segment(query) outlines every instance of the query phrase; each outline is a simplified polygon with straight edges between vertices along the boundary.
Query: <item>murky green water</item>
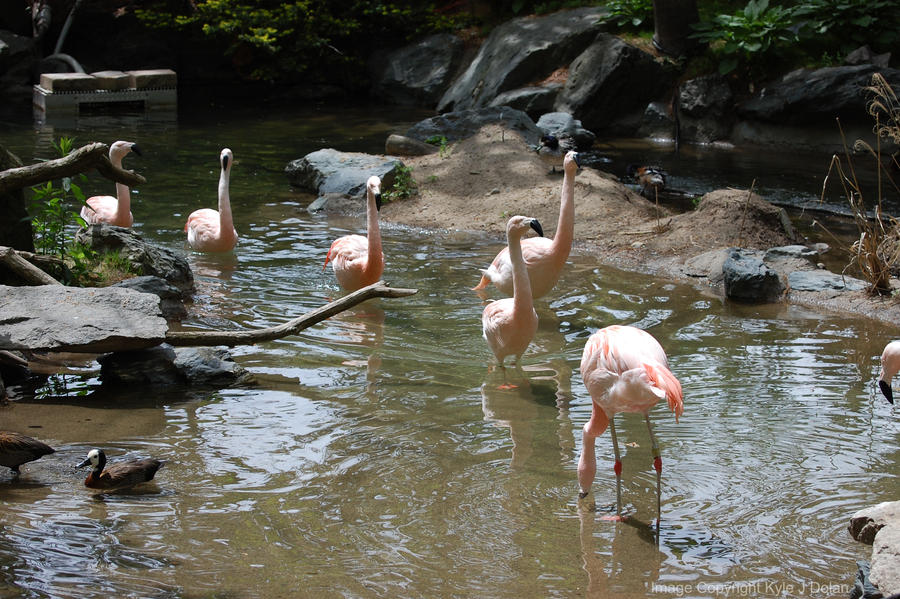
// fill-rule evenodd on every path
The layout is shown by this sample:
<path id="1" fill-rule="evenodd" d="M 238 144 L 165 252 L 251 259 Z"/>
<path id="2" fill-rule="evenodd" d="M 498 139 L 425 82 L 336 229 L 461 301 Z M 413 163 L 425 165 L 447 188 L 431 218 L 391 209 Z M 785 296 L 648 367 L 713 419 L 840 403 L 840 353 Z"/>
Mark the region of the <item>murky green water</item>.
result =
<path id="1" fill-rule="evenodd" d="M 551 299 L 540 305 L 540 331 L 526 355 L 520 388 L 501 392 L 480 329 L 481 302 L 469 288 L 500 246 L 496 240 L 466 233 L 436 233 L 385 227 L 386 281 L 420 291 L 411 298 L 372 301 L 288 339 L 235 350 L 236 359 L 257 376 L 257 387 L 216 392 L 103 389 L 92 368 L 38 399 L 21 398 L 0 409 L 0 425 L 47 440 L 58 452 L 26 466 L 16 482 L 0 472 L 0 597 L 598 597 L 847 596 L 857 561 L 871 552 L 850 539 L 845 527 L 853 511 L 900 495 L 898 419 L 873 385 L 880 350 L 898 331 L 877 323 L 786 306 L 749 307 L 731 304 L 687 286 L 595 266 L 589 257 L 574 254 Z M 234 256 L 188 255 L 199 281 L 188 328 L 260 327 L 283 322 L 341 295 L 323 259 L 332 238 L 364 227 L 360 221 L 309 215 L 304 208 L 312 198 L 291 191 L 281 170 L 288 161 L 318 148 L 377 151 L 388 132 L 415 115 L 344 112 L 329 115 L 275 113 L 245 118 L 228 111 L 183 111 L 179 121 L 152 124 L 107 118 L 51 129 L 0 123 L 3 141 L 27 160 L 46 155 L 49 139 L 74 132 L 79 142 L 133 139 L 146 155 L 125 161 L 148 178 L 133 202 L 137 230 L 162 245 L 185 252 L 182 227 L 189 211 L 215 203 L 219 149 L 233 149 L 232 200 L 240 242 Z M 591 403 L 578 372 L 581 349 L 592 330 L 615 322 L 646 327 L 662 342 L 685 391 L 685 414 L 678 424 L 661 404 L 652 415 L 663 451 L 663 515 L 658 540 L 647 523 L 655 518 L 654 474 L 643 419 L 627 415 L 616 420 L 624 455 L 624 501 L 633 523 L 617 524 L 600 519 L 615 508 L 610 437 L 599 438 L 595 512 L 577 504 L 576 462 Z M 93 496 L 81 486 L 82 473 L 72 468 L 92 446 L 103 446 L 111 456 L 150 455 L 168 460 L 155 485 L 137 493 Z M 90 193 L 106 192 L 109 183 L 92 176 Z"/>

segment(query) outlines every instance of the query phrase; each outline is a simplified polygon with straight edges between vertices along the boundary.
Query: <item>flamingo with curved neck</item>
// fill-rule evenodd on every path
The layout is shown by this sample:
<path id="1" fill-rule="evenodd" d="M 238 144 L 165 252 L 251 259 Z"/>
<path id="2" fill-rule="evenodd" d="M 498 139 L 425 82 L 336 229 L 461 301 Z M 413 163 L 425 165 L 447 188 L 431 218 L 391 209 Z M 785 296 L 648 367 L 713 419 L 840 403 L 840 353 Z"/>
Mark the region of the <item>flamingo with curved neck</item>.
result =
<path id="1" fill-rule="evenodd" d="M 512 272 L 513 298 L 504 298 L 490 303 L 483 309 L 482 320 L 483 335 L 505 375 L 504 359 L 510 355 L 514 356 L 514 365 L 518 364 L 521 357 L 533 338 L 538 326 L 538 317 L 534 308 L 530 283 L 522 251 L 523 235 L 531 228 L 540 235 L 544 235 L 538 219 L 522 216 L 514 216 L 507 222 L 507 240 Z M 513 387 L 504 383 L 501 388 Z"/>
<path id="2" fill-rule="evenodd" d="M 574 237 L 574 181 L 579 162 L 578 153 L 571 151 L 566 154 L 563 163 L 564 176 L 562 186 L 559 216 L 556 233 L 552 240 L 541 237 L 529 238 L 522 241 L 522 253 L 530 281 L 532 297 L 536 299 L 545 296 L 556 284 L 571 250 Z M 480 291 L 493 283 L 503 294 L 512 295 L 513 290 L 512 278 L 513 270 L 508 247 L 500 251 L 487 269 L 483 270 L 480 282 L 473 290 Z"/>
<path id="3" fill-rule="evenodd" d="M 323 272 L 331 260 L 333 271 L 341 287 L 347 291 L 354 291 L 378 281 L 383 273 L 385 262 L 379 225 L 379 212 L 381 205 L 381 179 L 376 176 L 370 176 L 366 184 L 366 192 L 367 236 L 349 235 L 338 238 L 331 245 L 323 266 Z"/>
<path id="4" fill-rule="evenodd" d="M 221 171 L 218 188 L 218 210 L 205 208 L 197 210 L 190 214 L 185 225 L 188 243 L 193 250 L 204 252 L 227 252 L 234 248 L 238 239 L 238 235 L 233 223 L 229 192 L 230 171 L 233 163 L 233 152 L 226 147 L 220 154 Z"/>
<path id="5" fill-rule="evenodd" d="M 80 212 L 80 216 L 88 225 L 103 223 L 124 227 L 131 227 L 133 223 L 133 217 L 130 206 L 131 202 L 129 186 L 116 182 L 116 197 L 108 196 L 94 196 L 87 199 Z M 115 167 L 122 168 L 122 162 L 125 156 L 132 151 L 139 156 L 143 155 L 136 143 L 125 141 L 116 141 L 111 145 L 109 153 L 109 160 Z"/>

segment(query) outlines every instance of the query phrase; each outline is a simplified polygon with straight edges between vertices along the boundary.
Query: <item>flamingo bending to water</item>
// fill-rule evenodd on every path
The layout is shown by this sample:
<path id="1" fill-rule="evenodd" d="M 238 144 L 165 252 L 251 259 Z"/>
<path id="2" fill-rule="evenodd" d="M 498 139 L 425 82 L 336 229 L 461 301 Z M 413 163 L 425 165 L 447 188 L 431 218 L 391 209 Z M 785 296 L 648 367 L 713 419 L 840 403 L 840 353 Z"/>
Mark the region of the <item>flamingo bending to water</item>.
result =
<path id="1" fill-rule="evenodd" d="M 891 387 L 891 382 L 893 378 L 900 370 L 900 341 L 891 341 L 884 349 L 881 358 L 882 367 L 879 375 L 878 382 L 880 388 L 889 403 L 893 404 L 893 395 Z"/>
<path id="2" fill-rule="evenodd" d="M 566 154 L 563 164 L 564 173 L 557 230 L 552 240 L 541 237 L 529 238 L 521 241 L 522 253 L 530 281 L 532 298 L 540 298 L 547 294 L 557 282 L 571 250 L 574 234 L 574 183 L 576 171 L 579 166 L 579 156 L 575 151 L 571 151 Z M 479 284 L 472 289 L 479 292 L 492 283 L 504 294 L 509 295 L 513 294 L 512 271 L 508 247 L 500 251 L 486 270 L 482 270 L 482 276 Z"/>
<path id="3" fill-rule="evenodd" d="M 378 213 L 381 206 L 381 179 L 372 175 L 367 181 L 366 187 L 367 215 L 367 236 L 349 235 L 338 238 L 331 245 L 323 266 L 323 272 L 331 259 L 333 271 L 341 287 L 347 291 L 354 291 L 378 281 L 383 273 L 384 267 L 384 257 L 379 226 Z"/>
<path id="4" fill-rule="evenodd" d="M 534 229 L 540 235 L 544 235 L 541 226 L 537 219 L 523 216 L 514 216 L 507 223 L 508 252 L 511 260 L 513 297 L 501 299 L 490 303 L 484 308 L 482 316 L 483 335 L 505 374 L 504 358 L 510 355 L 514 356 L 514 364 L 517 364 L 533 338 L 538 326 L 538 316 L 534 309 L 530 285 L 522 250 L 522 236 L 530 229 Z M 510 388 L 505 382 L 500 388 Z"/>
<path id="5" fill-rule="evenodd" d="M 88 225 L 103 223 L 124 227 L 131 227 L 133 223 L 133 217 L 130 207 L 130 191 L 129 186 L 116 182 L 116 197 L 108 196 L 94 196 L 87 199 L 80 212 L 81 217 Z M 122 168 L 122 162 L 125 156 L 132 151 L 139 156 L 143 155 L 136 143 L 125 141 L 116 141 L 111 146 L 109 152 L 109 160 L 115 167 Z"/>
<path id="6" fill-rule="evenodd" d="M 617 412 L 636 412 L 644 415 L 651 441 L 657 480 L 657 493 L 658 523 L 661 510 L 661 480 L 662 464 L 658 444 L 649 421 L 649 410 L 661 399 L 666 398 L 677 419 L 683 412 L 683 395 L 680 382 L 669 370 L 666 354 L 655 338 L 645 331 L 631 326 L 614 325 L 602 329 L 591 335 L 584 347 L 581 363 L 581 371 L 584 383 L 593 400 L 590 420 L 584 425 L 583 450 L 577 467 L 581 498 L 587 497 L 596 472 L 595 439 L 609 427 L 615 455 L 614 471 L 616 476 L 617 504 L 617 519 L 621 520 L 621 478 L 622 466 L 613 419 Z"/>
<path id="7" fill-rule="evenodd" d="M 218 188 L 218 210 L 205 208 L 196 210 L 189 215 L 185 227 L 188 243 L 193 250 L 204 252 L 226 252 L 232 250 L 237 243 L 238 235 L 234 227 L 230 201 L 229 190 L 230 172 L 233 161 L 233 152 L 226 147 L 220 154 L 221 171 Z"/>

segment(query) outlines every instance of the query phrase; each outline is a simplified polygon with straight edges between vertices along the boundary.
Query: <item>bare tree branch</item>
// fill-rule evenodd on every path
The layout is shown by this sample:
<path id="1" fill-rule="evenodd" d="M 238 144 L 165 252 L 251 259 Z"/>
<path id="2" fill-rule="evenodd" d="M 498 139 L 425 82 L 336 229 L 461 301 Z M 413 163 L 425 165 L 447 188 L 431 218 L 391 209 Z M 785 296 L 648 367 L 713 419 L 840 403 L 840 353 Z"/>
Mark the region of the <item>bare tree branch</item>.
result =
<path id="1" fill-rule="evenodd" d="M 75 175 L 95 168 L 103 177 L 130 186 L 136 186 L 146 182 L 144 177 L 131 171 L 116 167 L 108 159 L 109 146 L 96 141 L 75 150 L 65 157 L 31 165 L 10 169 L 0 172 L 0 194 L 35 185 L 46 181 Z"/>

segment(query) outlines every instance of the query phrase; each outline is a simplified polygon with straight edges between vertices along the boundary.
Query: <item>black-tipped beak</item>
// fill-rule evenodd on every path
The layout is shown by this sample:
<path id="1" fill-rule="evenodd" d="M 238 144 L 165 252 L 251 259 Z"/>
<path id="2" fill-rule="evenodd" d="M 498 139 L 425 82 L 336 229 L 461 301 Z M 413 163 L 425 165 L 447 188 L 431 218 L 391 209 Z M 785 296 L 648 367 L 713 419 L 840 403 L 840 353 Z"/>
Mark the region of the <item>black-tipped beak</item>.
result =
<path id="1" fill-rule="evenodd" d="M 893 399 L 893 395 L 891 387 L 889 383 L 883 380 L 878 380 L 879 386 L 882 392 L 888 401 L 888 402 L 892 404 L 894 403 Z"/>
<path id="2" fill-rule="evenodd" d="M 573 159 L 577 167 L 581 168 L 581 157 L 579 153 L 575 153 L 573 156 Z"/>
<path id="3" fill-rule="evenodd" d="M 137 144 L 132 144 L 130 148 L 132 152 L 139 156 L 143 156 L 143 152 L 142 151 Z"/>
<path id="4" fill-rule="evenodd" d="M 222 168 L 227 170 L 229 162 L 229 157 L 230 156 L 226 155 L 222 157 Z"/>
<path id="5" fill-rule="evenodd" d="M 544 235 L 541 225 L 537 219 L 532 219 L 530 223 L 530 227 L 535 230 L 538 234 L 539 236 L 543 237 Z"/>
<path id="6" fill-rule="evenodd" d="M 84 460 L 76 465 L 76 468 L 81 468 L 90 464 L 90 459 L 88 458 Z"/>
<path id="7" fill-rule="evenodd" d="M 376 208 L 379 212 L 382 205 L 382 194 L 380 193 L 376 193 L 375 196 L 375 200 Z"/>

